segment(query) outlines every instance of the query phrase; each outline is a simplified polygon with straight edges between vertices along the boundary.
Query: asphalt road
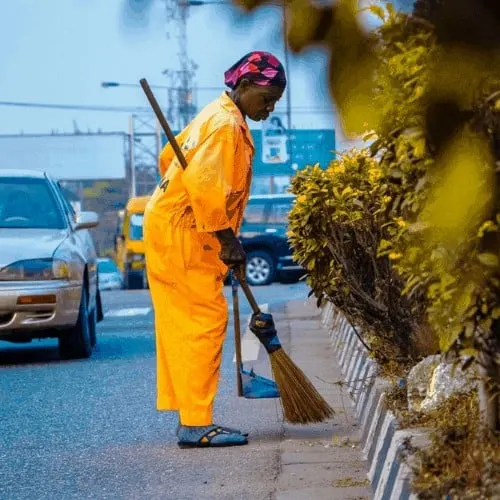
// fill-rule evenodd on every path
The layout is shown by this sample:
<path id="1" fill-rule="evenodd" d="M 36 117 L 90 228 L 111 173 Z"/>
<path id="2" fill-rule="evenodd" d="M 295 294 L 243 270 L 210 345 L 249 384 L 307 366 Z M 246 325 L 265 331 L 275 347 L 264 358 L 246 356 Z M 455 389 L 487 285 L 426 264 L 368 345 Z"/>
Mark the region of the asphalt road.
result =
<path id="1" fill-rule="evenodd" d="M 233 362 L 234 346 L 232 325 L 225 344 L 221 381 L 215 411 L 216 422 L 250 431 L 250 445 L 236 448 L 181 450 L 176 446 L 175 430 L 177 415 L 155 411 L 155 360 L 152 311 L 148 291 L 103 292 L 106 319 L 99 325 L 97 348 L 90 360 L 59 361 L 56 341 L 50 340 L 21 345 L 0 342 L 0 500 L 139 499 L 230 499 L 257 500 L 271 498 L 278 469 L 278 450 L 282 432 L 278 400 L 247 400 L 237 397 Z M 288 300 L 307 297 L 305 284 L 277 285 L 255 289 L 259 303 L 272 305 Z M 241 293 L 242 315 L 251 313 Z M 256 369 L 263 361 L 263 354 L 255 362 Z M 226 295 L 230 297 L 230 288 L 226 286 Z"/>

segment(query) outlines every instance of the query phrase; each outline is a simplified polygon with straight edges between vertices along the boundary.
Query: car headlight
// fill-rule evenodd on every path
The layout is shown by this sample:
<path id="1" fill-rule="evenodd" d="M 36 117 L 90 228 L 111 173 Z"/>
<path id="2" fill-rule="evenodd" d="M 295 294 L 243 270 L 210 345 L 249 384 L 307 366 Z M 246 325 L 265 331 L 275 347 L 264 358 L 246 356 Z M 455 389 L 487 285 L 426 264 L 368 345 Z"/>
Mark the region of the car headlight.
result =
<path id="1" fill-rule="evenodd" d="M 0 281 L 37 281 L 46 280 L 69 279 L 69 268 L 65 261 L 58 259 L 32 259 L 19 261 L 0 269 Z"/>

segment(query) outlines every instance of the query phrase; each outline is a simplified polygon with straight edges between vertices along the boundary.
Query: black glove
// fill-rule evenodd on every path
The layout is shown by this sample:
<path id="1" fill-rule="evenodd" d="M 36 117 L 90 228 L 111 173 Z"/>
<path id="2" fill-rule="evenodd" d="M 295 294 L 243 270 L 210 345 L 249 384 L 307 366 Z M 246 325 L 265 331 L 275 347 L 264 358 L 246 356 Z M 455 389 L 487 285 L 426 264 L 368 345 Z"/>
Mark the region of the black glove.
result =
<path id="1" fill-rule="evenodd" d="M 281 348 L 282 347 L 279 340 L 272 315 L 267 313 L 260 312 L 260 313 L 252 315 L 249 328 L 256 336 L 269 354 Z"/>
<path id="2" fill-rule="evenodd" d="M 246 262 L 246 254 L 240 242 L 233 232 L 232 228 L 228 228 L 220 231 L 214 232 L 221 245 L 221 251 L 219 255 L 220 259 L 226 266 L 231 267 L 244 266 Z"/>

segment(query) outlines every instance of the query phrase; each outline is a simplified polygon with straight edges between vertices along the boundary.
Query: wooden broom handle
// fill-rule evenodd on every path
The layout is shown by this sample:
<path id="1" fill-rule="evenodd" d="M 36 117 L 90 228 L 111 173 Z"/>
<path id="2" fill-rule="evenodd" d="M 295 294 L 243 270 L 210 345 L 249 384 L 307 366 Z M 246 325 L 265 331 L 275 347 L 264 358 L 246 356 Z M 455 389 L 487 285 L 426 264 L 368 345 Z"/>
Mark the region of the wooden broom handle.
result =
<path id="1" fill-rule="evenodd" d="M 241 287 L 249 303 L 254 314 L 261 314 L 261 310 L 249 286 L 243 272 L 242 274 L 239 269 L 235 271 L 239 281 Z"/>
<path id="2" fill-rule="evenodd" d="M 142 88 L 147 97 L 156 116 L 172 147 L 183 169 L 187 168 L 187 162 L 165 117 L 146 79 L 144 78 L 140 80 L 140 82 Z M 242 289 L 252 309 L 254 314 L 260 314 L 261 312 L 257 302 L 251 291 L 244 275 L 237 270 L 236 274 Z"/>
<path id="3" fill-rule="evenodd" d="M 231 272 L 231 283 L 232 289 L 233 309 L 234 327 L 235 343 L 236 368 L 237 384 L 237 392 L 239 397 L 243 397 L 243 390 L 241 372 L 240 372 L 242 365 L 241 338 L 241 329 L 239 305 L 238 288 L 238 282 L 235 274 Z"/>
<path id="4" fill-rule="evenodd" d="M 174 151 L 183 169 L 186 169 L 187 165 L 187 162 L 164 115 L 163 114 L 159 105 L 146 79 L 144 78 L 140 80 L 140 84 L 149 101 L 154 112 Z"/>

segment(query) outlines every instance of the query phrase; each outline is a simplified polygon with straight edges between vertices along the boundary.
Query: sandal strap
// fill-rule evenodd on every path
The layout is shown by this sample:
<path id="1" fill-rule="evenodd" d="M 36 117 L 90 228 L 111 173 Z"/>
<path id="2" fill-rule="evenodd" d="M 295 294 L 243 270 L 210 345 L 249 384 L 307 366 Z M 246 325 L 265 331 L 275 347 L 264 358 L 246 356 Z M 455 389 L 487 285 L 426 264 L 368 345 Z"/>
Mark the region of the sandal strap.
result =
<path id="1" fill-rule="evenodd" d="M 232 434 L 228 430 L 220 426 L 214 426 L 214 428 L 206 432 L 199 440 L 200 443 L 211 443 L 212 440 L 215 436 L 223 434 Z"/>

